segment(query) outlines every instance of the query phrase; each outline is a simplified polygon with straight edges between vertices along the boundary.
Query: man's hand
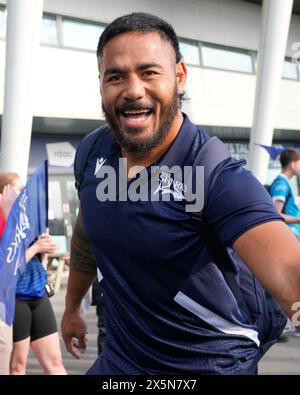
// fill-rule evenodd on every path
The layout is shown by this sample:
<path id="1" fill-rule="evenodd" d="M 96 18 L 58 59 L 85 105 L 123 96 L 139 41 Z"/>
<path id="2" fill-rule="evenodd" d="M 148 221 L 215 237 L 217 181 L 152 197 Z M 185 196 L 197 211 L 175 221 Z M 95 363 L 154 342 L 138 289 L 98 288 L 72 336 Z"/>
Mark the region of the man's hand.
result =
<path id="1" fill-rule="evenodd" d="M 19 193 L 10 185 L 6 185 L 3 189 L 2 195 L 1 193 L 0 196 L 0 207 L 2 212 L 5 219 L 7 219 L 8 216 L 11 208 Z"/>
<path id="2" fill-rule="evenodd" d="M 61 323 L 62 337 L 63 337 L 67 351 L 71 353 L 75 359 L 80 359 L 80 354 L 84 353 L 86 349 L 86 344 L 87 340 L 86 336 L 87 332 L 87 326 L 84 320 L 80 311 L 76 312 L 71 312 L 65 311 Z"/>

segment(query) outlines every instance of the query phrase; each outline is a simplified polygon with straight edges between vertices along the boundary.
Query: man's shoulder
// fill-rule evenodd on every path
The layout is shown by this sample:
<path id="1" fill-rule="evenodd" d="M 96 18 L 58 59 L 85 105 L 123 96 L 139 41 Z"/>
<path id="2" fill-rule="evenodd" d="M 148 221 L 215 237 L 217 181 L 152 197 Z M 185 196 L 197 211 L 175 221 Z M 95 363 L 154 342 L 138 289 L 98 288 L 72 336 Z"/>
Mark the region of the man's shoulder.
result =
<path id="1" fill-rule="evenodd" d="M 101 147 L 107 150 L 107 149 L 111 147 L 113 141 L 111 133 L 109 128 L 107 125 L 103 125 L 85 135 L 83 139 L 82 139 L 77 147 L 74 165 L 77 166 L 78 162 L 85 162 L 93 151 L 95 147 L 99 146 L 101 143 Z"/>
<path id="2" fill-rule="evenodd" d="M 274 180 L 271 185 L 270 188 L 270 190 L 271 196 L 277 194 L 275 193 L 283 192 L 287 193 L 289 191 L 290 187 L 289 183 L 285 176 L 284 176 L 281 174 L 279 174 Z"/>
<path id="3" fill-rule="evenodd" d="M 86 134 L 82 140 L 81 140 L 80 144 L 89 144 L 94 143 L 99 139 L 104 140 L 111 141 L 111 135 L 109 127 L 105 124 L 97 128 Z"/>
<path id="4" fill-rule="evenodd" d="M 289 187 L 289 183 L 288 179 L 284 176 L 285 175 L 279 174 L 273 181 L 271 185 L 273 186 L 273 185 L 275 186 L 280 185 L 284 185 L 285 187 Z"/>
<path id="5" fill-rule="evenodd" d="M 192 152 L 197 153 L 199 152 L 208 141 L 213 144 L 209 144 L 212 150 L 219 150 L 221 146 L 225 147 L 226 145 L 219 137 L 215 135 L 211 135 L 207 132 L 205 128 L 195 124 L 188 119 L 188 122 L 186 122 L 187 127 L 186 133 L 190 132 L 189 131 L 188 129 L 192 129 L 195 136 L 194 143 L 192 148 Z"/>
<path id="6" fill-rule="evenodd" d="M 207 142 L 208 140 L 212 138 L 208 133 L 209 132 L 205 132 L 207 131 L 201 127 L 197 127 L 198 134 L 200 139 L 201 139 L 201 144 L 202 142 L 201 146 Z"/>
<path id="7" fill-rule="evenodd" d="M 196 139 L 193 144 L 197 143 L 199 144 L 199 148 L 211 137 L 205 130 L 205 129 L 201 127 L 196 124 L 189 118 L 187 114 L 183 113 L 183 122 L 181 126 L 181 130 L 185 136 L 190 135 L 188 136 L 196 137 Z"/>
<path id="8" fill-rule="evenodd" d="M 195 125 L 195 126 L 197 129 L 199 135 L 206 140 L 207 140 L 212 137 L 210 135 L 206 130 L 205 127 L 200 127 L 202 126 Z"/>
<path id="9" fill-rule="evenodd" d="M 192 125 L 194 126 L 195 136 L 190 152 L 190 156 L 191 155 L 193 159 L 195 159 L 199 152 L 203 147 L 211 138 L 211 136 L 207 133 L 205 129 L 196 125 Z"/>

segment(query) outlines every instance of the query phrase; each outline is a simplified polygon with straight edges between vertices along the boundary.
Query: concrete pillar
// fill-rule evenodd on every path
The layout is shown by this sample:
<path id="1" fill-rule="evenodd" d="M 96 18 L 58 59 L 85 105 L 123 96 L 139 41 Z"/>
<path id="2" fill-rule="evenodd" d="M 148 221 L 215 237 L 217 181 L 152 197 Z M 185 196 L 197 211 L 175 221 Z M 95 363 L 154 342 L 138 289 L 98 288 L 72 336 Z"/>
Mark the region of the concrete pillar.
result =
<path id="1" fill-rule="evenodd" d="M 284 56 L 285 58 L 287 40 L 292 10 L 293 0 L 263 0 L 262 26 L 258 62 L 253 125 L 250 138 L 250 155 L 249 168 L 258 179 L 265 184 L 267 172 L 269 157 L 266 151 L 262 148 L 253 144 L 258 143 L 266 145 L 271 145 L 272 143 L 275 120 L 280 89 Z"/>
<path id="2" fill-rule="evenodd" d="M 18 173 L 25 182 L 27 174 L 31 136 L 33 111 L 32 106 L 32 101 L 34 70 L 34 61 L 39 44 L 43 5 L 43 0 L 9 0 L 7 3 L 7 19 L 6 52 L 4 100 L 2 123 L 1 150 L 1 171 L 12 171 Z"/>

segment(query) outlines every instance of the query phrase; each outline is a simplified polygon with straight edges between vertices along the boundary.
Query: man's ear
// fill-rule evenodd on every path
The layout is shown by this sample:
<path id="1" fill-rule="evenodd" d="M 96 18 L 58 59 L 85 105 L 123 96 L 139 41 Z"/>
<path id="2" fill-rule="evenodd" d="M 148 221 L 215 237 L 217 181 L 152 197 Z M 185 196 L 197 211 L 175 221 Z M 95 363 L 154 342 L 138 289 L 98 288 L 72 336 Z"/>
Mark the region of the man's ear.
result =
<path id="1" fill-rule="evenodd" d="M 184 90 L 185 85 L 187 76 L 187 70 L 186 65 L 183 61 L 179 61 L 176 65 L 176 76 L 178 91 L 178 93 L 182 93 Z"/>

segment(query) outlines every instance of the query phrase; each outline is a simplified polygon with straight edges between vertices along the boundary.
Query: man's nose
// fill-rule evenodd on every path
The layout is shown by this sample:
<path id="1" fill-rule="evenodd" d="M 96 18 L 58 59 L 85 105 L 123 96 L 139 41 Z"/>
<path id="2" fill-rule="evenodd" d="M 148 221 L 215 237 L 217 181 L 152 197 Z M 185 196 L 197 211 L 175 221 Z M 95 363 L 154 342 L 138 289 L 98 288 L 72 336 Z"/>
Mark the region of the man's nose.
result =
<path id="1" fill-rule="evenodd" d="M 137 76 L 133 75 L 127 79 L 127 81 L 126 86 L 125 86 L 123 94 L 124 99 L 127 100 L 134 101 L 143 98 L 145 94 L 145 89 L 143 81 Z"/>

